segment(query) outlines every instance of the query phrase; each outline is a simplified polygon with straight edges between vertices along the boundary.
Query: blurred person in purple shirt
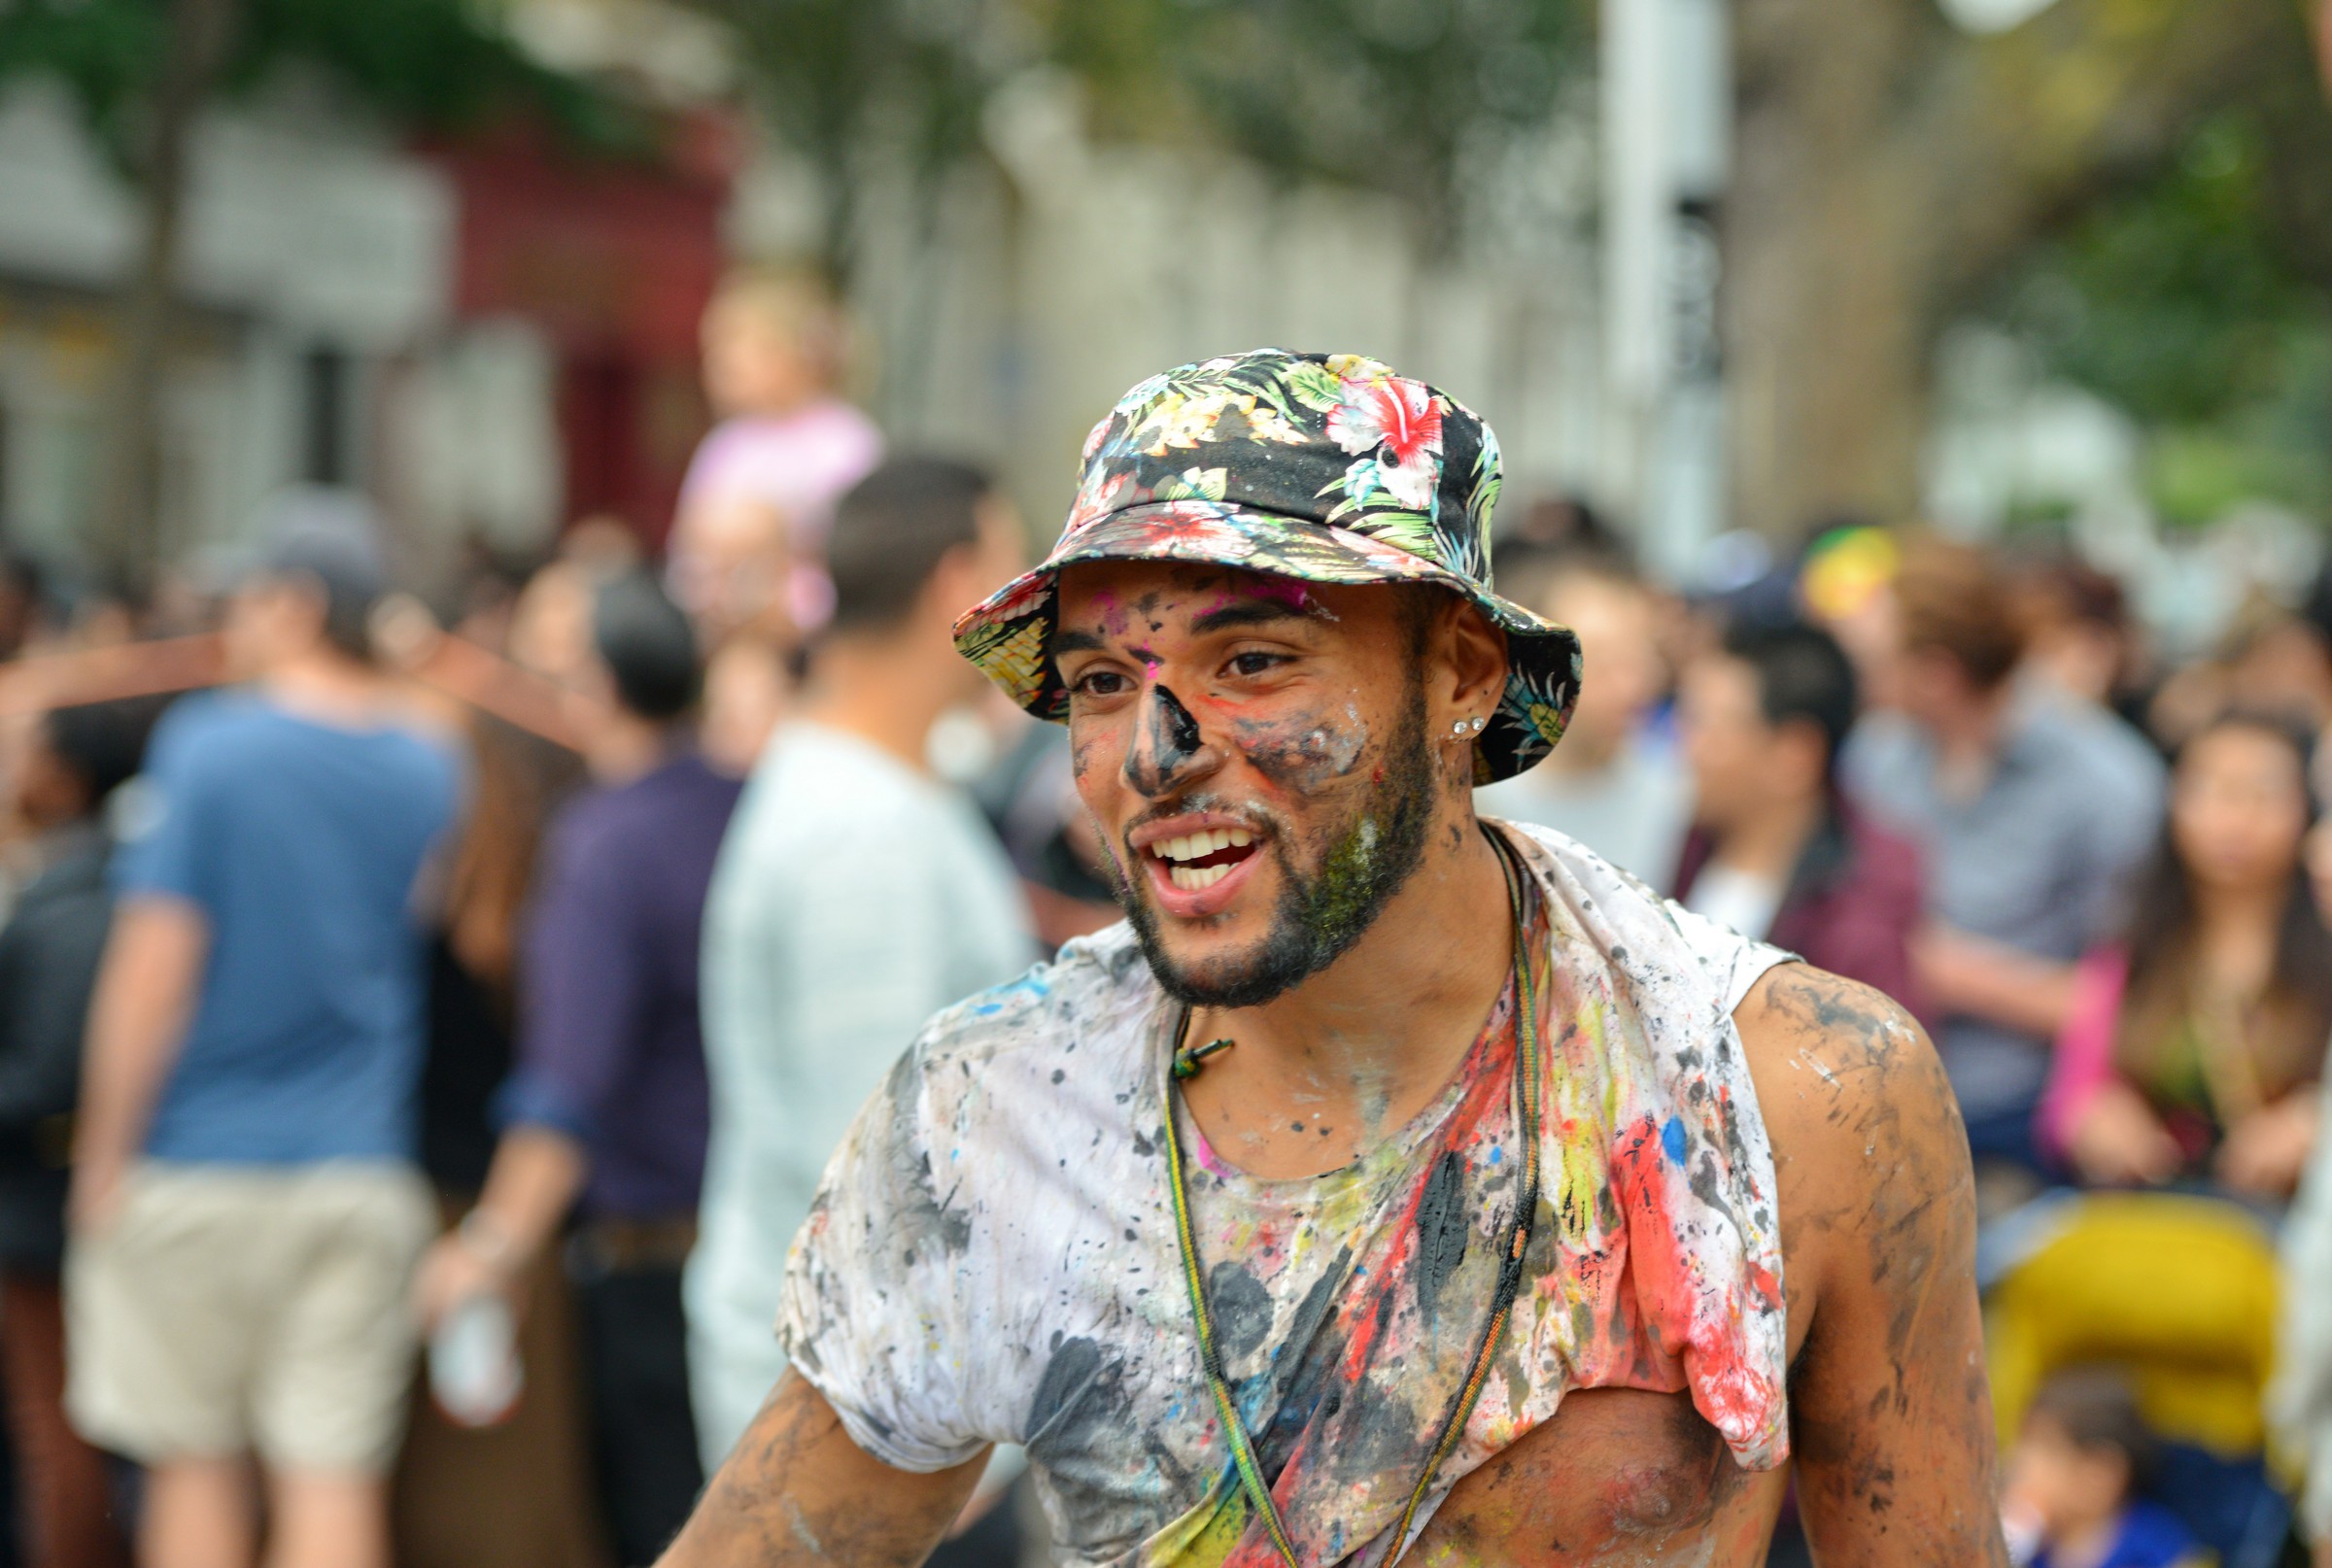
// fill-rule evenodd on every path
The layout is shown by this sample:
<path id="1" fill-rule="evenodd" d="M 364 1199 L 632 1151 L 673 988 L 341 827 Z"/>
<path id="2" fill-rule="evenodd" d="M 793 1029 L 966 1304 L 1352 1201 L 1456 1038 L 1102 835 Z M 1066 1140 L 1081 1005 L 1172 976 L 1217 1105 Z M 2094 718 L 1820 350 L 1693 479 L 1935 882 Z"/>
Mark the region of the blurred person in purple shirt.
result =
<path id="1" fill-rule="evenodd" d="M 419 1288 L 424 1316 L 433 1324 L 483 1290 L 513 1296 L 524 1268 L 557 1238 L 571 1208 L 580 1219 L 568 1254 L 579 1305 L 602 1500 L 624 1563 L 648 1561 L 680 1525 L 702 1483 L 688 1394 L 679 1272 L 693 1244 L 708 1126 L 706 1075 L 699 1021 L 699 930 L 715 857 L 741 784 L 714 770 L 696 748 L 689 722 L 701 690 L 701 663 L 689 622 L 650 579 L 632 575 L 600 588 L 593 610 L 595 655 L 584 697 L 603 704 L 586 756 L 597 784 L 563 808 L 550 828 L 522 947 L 517 1067 L 498 1100 L 504 1132 L 478 1205 L 429 1254 Z"/>

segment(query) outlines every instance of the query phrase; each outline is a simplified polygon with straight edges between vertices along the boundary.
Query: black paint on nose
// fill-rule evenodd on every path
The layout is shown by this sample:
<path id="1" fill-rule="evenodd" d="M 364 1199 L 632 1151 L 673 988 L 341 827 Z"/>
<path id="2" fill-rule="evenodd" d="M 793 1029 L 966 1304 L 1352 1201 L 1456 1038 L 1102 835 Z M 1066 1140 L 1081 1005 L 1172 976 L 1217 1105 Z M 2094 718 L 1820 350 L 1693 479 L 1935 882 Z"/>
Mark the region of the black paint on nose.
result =
<path id="1" fill-rule="evenodd" d="M 1155 688 L 1154 713 L 1165 728 L 1163 737 L 1169 744 L 1160 748 L 1162 753 L 1169 748 L 1177 761 L 1196 751 L 1201 743 L 1199 726 L 1171 690 L 1162 686 Z"/>
<path id="2" fill-rule="evenodd" d="M 1202 740 L 1197 723 L 1168 687 L 1154 687 L 1152 699 L 1143 716 L 1140 734 L 1125 760 L 1124 776 L 1141 793 L 1155 797 L 1172 788 L 1185 764 L 1201 750 Z"/>

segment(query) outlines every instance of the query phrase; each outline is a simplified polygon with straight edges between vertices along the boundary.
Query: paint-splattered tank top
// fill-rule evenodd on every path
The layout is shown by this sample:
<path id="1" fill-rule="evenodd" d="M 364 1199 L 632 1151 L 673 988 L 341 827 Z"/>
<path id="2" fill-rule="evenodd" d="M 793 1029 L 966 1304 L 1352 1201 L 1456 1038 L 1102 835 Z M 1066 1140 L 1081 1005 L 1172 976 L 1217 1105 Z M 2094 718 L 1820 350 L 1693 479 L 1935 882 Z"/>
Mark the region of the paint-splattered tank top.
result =
<path id="1" fill-rule="evenodd" d="M 1206 1567 L 1277 1562 L 1241 1490 L 1204 1381 L 1183 1288 L 1163 1155 L 1172 1007 L 1122 926 L 1070 946 L 1055 963 L 941 1015 L 900 1064 L 839 1150 L 790 1262 L 778 1334 L 798 1370 L 823 1391 L 859 1446 L 892 1465 L 924 1472 L 964 1462 L 991 1441 L 1025 1444 L 1062 1562 Z M 1567 1389 L 1613 1386 L 1689 1393 L 1745 1468 L 1769 1469 L 1786 1457 L 1786 1342 L 1772 1159 L 1731 1010 L 1782 953 L 1691 916 L 1560 835 L 1510 828 L 1536 880 L 1530 938 L 1550 947 L 1552 980 L 1541 999 L 1543 1188 L 1517 1314 L 1462 1438 L 1434 1479 L 1433 1498 L 1554 1415 Z M 1511 984 L 1451 1086 L 1408 1126 L 1348 1169 L 1304 1181 L 1255 1181 L 1217 1161 L 1185 1117 L 1194 1217 L 1230 1381 L 1302 1561 L 1383 1563 L 1402 1508 L 1468 1363 L 1495 1279 L 1494 1239 L 1516 1197 Z"/>

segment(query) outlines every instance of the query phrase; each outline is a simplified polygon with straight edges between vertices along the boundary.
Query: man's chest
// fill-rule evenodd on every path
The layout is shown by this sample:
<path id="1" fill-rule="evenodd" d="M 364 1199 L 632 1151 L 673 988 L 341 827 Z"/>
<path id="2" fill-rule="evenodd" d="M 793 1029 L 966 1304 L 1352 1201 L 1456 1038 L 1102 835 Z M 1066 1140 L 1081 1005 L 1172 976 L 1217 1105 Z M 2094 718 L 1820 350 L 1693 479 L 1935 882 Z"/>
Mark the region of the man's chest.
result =
<path id="1" fill-rule="evenodd" d="M 1406 1560 L 1420 1564 L 1693 1564 L 1697 1568 L 1734 1568 L 1763 1562 L 1786 1486 L 1786 1472 L 1750 1473 L 1738 1468 L 1716 1430 L 1696 1411 L 1689 1396 L 1624 1389 L 1584 1389 L 1569 1393 L 1554 1415 L 1459 1482 L 1440 1506 Z"/>

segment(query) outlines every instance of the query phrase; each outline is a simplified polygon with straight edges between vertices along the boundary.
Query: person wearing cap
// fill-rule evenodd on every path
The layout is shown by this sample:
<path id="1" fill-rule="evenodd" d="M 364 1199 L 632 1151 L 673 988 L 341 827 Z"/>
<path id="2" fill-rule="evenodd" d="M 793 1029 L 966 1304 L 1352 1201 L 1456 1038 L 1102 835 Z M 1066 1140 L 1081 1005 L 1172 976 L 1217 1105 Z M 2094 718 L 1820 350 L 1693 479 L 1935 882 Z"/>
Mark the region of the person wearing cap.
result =
<path id="1" fill-rule="evenodd" d="M 375 1568 L 388 1562 L 385 1478 L 399 1439 L 417 1330 L 407 1307 L 411 1272 L 435 1224 L 434 1202 L 413 1162 L 423 1029 L 422 869 L 457 811 L 458 763 L 369 661 L 366 625 L 385 579 L 370 522 L 356 506 L 310 494 L 286 500 L 267 554 L 232 597 L 225 627 L 229 662 L 248 684 L 181 699 L 157 726 L 112 873 L 118 906 L 91 1007 L 67 1224 L 68 1411 L 84 1436 L 147 1467 L 137 1554 L 149 1568 L 257 1562 L 262 1484 L 270 1564 Z"/>
<path id="2" fill-rule="evenodd" d="M 1051 558 L 959 622 L 957 645 L 1031 713 L 1068 723 L 1080 794 L 1110 853 L 1128 921 L 929 1022 L 843 1141 L 791 1254 L 776 1332 L 793 1365 L 665 1561 L 672 1567 L 919 1561 L 975 1480 L 990 1444 L 1024 1444 L 1061 1561 L 1152 1565 L 1763 1560 L 1791 1472 L 1817 1554 L 1853 1564 L 2003 1563 L 1975 1288 L 1969 1166 L 1946 1086 L 1917 1024 L 1887 1001 L 1664 903 L 1558 834 L 1477 819 L 1471 788 L 1526 768 L 1559 739 L 1581 676 L 1572 634 L 1494 594 L 1485 557 L 1500 464 L 1490 429 L 1453 398 L 1366 358 L 1261 351 L 1182 367 L 1139 384 L 1088 438 L 1080 497 Z"/>

